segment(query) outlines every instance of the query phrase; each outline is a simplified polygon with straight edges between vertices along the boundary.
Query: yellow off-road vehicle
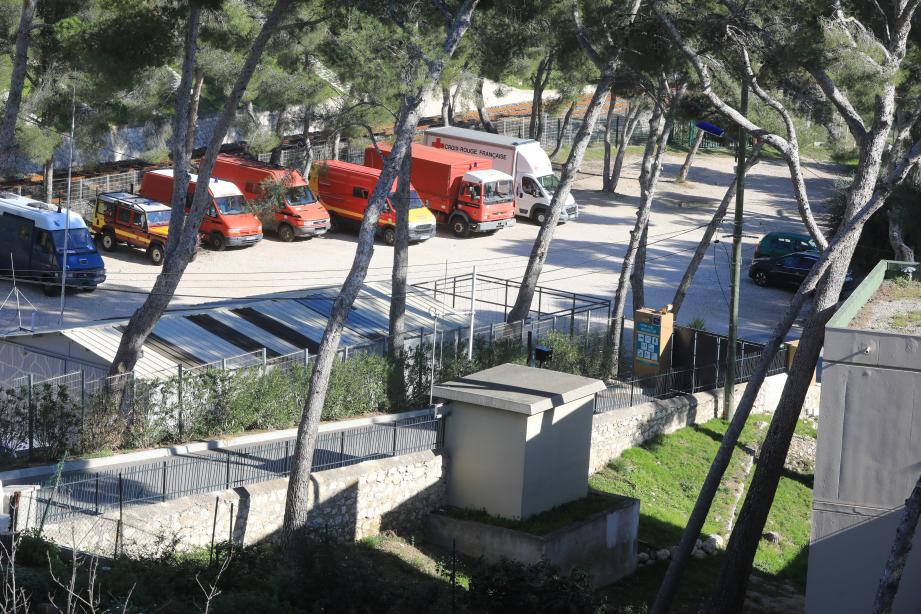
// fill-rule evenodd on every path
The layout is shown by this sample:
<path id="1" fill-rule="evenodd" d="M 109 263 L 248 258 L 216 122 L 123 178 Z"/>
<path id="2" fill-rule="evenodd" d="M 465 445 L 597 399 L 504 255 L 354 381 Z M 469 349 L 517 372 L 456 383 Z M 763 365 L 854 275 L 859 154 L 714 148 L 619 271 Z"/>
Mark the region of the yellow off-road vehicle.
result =
<path id="1" fill-rule="evenodd" d="M 171 213 L 171 209 L 162 203 L 127 192 L 111 192 L 98 194 L 91 229 L 104 250 L 111 252 L 117 249 L 118 242 L 137 248 L 144 249 L 152 263 L 159 266 L 163 263 Z"/>

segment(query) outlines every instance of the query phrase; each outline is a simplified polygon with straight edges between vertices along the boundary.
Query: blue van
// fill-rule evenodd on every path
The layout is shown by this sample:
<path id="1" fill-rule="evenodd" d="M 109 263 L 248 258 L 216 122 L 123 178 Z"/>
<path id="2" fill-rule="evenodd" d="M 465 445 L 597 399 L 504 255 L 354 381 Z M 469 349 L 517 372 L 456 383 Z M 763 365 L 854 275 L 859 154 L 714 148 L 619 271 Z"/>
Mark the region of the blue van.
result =
<path id="1" fill-rule="evenodd" d="M 15 271 L 16 279 L 27 279 L 37 281 L 42 284 L 45 294 L 50 296 L 59 292 L 64 261 L 65 227 L 67 232 L 66 243 L 67 287 L 92 291 L 106 279 L 106 273 L 102 259 L 82 217 L 74 212 L 66 212 L 55 206 L 10 193 L 0 193 L 0 269 L 7 277 Z"/>

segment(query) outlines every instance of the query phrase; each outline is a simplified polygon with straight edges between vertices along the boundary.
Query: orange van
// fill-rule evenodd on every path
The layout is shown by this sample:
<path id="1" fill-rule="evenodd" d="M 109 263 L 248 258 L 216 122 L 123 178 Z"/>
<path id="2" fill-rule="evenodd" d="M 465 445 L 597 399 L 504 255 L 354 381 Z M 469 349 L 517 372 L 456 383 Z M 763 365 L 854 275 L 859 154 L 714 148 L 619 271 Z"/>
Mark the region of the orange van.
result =
<path id="1" fill-rule="evenodd" d="M 233 183 L 212 178 L 208 185 L 212 201 L 203 219 L 199 230 L 201 235 L 211 248 L 220 251 L 227 247 L 250 246 L 260 241 L 263 236 L 261 223 L 256 217 L 245 210 L 245 200 L 243 195 Z M 144 173 L 139 191 L 142 196 L 171 205 L 172 200 L 173 176 L 173 169 L 161 169 Z M 196 187 L 197 175 L 190 174 L 187 201 L 187 212 Z"/>
<path id="2" fill-rule="evenodd" d="M 282 241 L 289 242 L 298 237 L 315 237 L 326 233 L 330 225 L 330 217 L 313 193 L 301 174 L 296 170 L 291 170 L 257 161 L 223 154 L 217 157 L 212 176 L 234 183 L 248 201 L 258 201 L 267 197 L 267 184 L 274 182 L 283 184 L 284 190 L 271 210 L 259 215 L 265 229 L 274 231 Z"/>
<path id="3" fill-rule="evenodd" d="M 310 175 L 310 186 L 319 196 L 323 204 L 329 212 L 334 228 L 339 220 L 349 220 L 361 222 L 368 204 L 368 199 L 378 181 L 381 171 L 377 169 L 341 161 L 328 160 L 313 165 Z M 414 242 L 427 240 L 435 234 L 435 217 L 420 199 L 414 188 L 410 186 L 409 239 Z M 393 245 L 395 241 L 395 213 L 389 199 L 379 218 L 379 234 L 388 245 Z M 396 179 L 390 191 L 392 199 L 396 186 Z"/>

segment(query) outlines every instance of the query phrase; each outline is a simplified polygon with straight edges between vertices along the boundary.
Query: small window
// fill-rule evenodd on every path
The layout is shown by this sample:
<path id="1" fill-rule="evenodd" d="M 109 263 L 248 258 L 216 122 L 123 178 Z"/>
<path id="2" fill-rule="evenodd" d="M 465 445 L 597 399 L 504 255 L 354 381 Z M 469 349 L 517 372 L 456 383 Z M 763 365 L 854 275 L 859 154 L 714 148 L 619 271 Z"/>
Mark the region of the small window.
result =
<path id="1" fill-rule="evenodd" d="M 135 213 L 134 220 L 134 225 L 138 227 L 142 228 L 146 227 L 146 221 L 145 217 L 143 213 Z"/>
<path id="2" fill-rule="evenodd" d="M 40 248 L 43 253 L 49 254 L 53 253 L 53 247 L 52 242 L 50 236 L 47 231 L 42 230 L 38 232 L 38 244 Z"/>
<path id="3" fill-rule="evenodd" d="M 131 223 L 132 213 L 129 209 L 118 209 L 118 219 L 119 223 L 129 224 Z"/>
<path id="4" fill-rule="evenodd" d="M 106 211 L 108 207 L 106 206 L 109 204 L 102 200 L 97 200 L 96 208 L 96 212 L 100 214 L 105 214 Z"/>
<path id="5" fill-rule="evenodd" d="M 368 190 L 360 187 L 355 186 L 357 187 L 353 187 L 352 193 L 354 197 L 361 198 L 367 200 L 369 195 Z"/>
<path id="6" fill-rule="evenodd" d="M 213 217 L 217 217 L 216 209 L 215 208 L 213 204 L 209 206 L 207 213 L 208 216 Z"/>

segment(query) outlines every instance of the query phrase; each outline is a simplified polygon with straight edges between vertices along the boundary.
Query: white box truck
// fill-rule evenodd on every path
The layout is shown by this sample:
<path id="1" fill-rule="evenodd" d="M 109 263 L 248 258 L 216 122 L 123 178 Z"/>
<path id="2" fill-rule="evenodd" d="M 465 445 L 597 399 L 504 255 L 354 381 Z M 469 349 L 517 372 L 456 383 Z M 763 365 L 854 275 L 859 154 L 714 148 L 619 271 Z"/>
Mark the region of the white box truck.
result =
<path id="1" fill-rule="evenodd" d="M 515 205 L 516 215 L 528 218 L 541 225 L 549 212 L 552 196 L 560 180 L 553 172 L 550 159 L 537 140 L 518 138 L 458 127 L 439 127 L 427 129 L 424 134 L 424 144 L 431 146 L 491 159 L 495 169 L 506 173 L 515 178 Z M 567 198 L 560 215 L 560 222 L 575 219 L 579 212 L 571 193 Z"/>

